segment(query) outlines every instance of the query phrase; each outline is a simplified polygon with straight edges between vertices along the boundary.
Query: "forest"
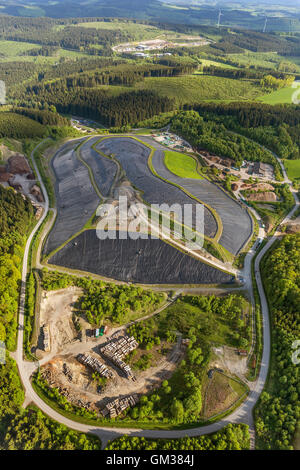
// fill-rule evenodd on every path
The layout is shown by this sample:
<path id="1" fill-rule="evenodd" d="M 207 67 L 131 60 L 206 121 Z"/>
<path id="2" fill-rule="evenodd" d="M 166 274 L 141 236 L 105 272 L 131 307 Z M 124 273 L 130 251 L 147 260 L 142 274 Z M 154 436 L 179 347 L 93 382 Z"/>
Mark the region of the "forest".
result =
<path id="1" fill-rule="evenodd" d="M 72 430 L 54 421 L 45 415 L 39 410 L 35 408 L 29 408 L 23 410 L 12 419 L 4 436 L 3 450 L 57 450 L 66 451 L 77 450 L 86 451 L 101 450 L 101 441 L 96 437 L 92 436 Z"/>
<path id="2" fill-rule="evenodd" d="M 42 18 L 34 18 L 30 19 L 22 18 L 5 17 L 1 16 L 0 21 L 0 39 L 26 42 L 48 46 L 56 46 L 73 50 L 82 50 L 89 52 L 91 45 L 104 46 L 104 50 L 98 49 L 98 55 L 106 54 L 111 55 L 111 51 L 109 46 L 121 42 L 125 42 L 133 39 L 132 37 L 124 33 L 120 30 L 113 30 L 93 28 L 86 28 L 78 26 L 73 26 L 72 20 L 57 20 Z M 63 28 L 57 28 L 54 26 L 63 26 Z"/>
<path id="3" fill-rule="evenodd" d="M 272 331 L 272 357 L 269 380 L 265 389 L 260 398 L 255 413 L 255 423 L 258 440 L 258 448 L 263 449 L 290 450 L 294 448 L 293 441 L 296 429 L 300 416 L 299 398 L 300 390 L 299 364 L 292 362 L 293 342 L 299 338 L 300 298 L 300 283 L 299 279 L 300 261 L 300 233 L 293 235 L 288 235 L 278 241 L 272 250 L 263 261 L 263 279 L 271 311 Z"/>
<path id="4" fill-rule="evenodd" d="M 222 124 L 228 129 L 243 135 L 257 142 L 275 152 L 280 158 L 287 159 L 300 159 L 300 113 L 299 106 L 291 105 L 270 105 L 259 103 L 231 103 L 227 104 L 205 103 L 204 102 L 193 107 L 202 116 L 207 120 L 213 120 L 218 123 Z"/>
<path id="5" fill-rule="evenodd" d="M 45 127 L 39 123 L 25 116 L 24 116 L 10 112 L 0 112 L 0 138 L 6 137 L 19 139 L 26 138 L 43 137 L 46 131 Z"/>
<path id="6" fill-rule="evenodd" d="M 274 167 L 277 179 L 281 178 L 279 165 L 273 155 L 268 151 L 260 146 L 255 142 L 242 136 L 227 130 L 224 124 L 216 122 L 216 119 L 212 120 L 204 119 L 197 111 L 184 111 L 174 116 L 171 121 L 171 129 L 176 133 L 185 137 L 198 151 L 207 150 L 212 153 L 235 160 L 237 167 L 241 166 L 243 160 L 256 161 L 260 161 L 272 164 Z"/>
<path id="7" fill-rule="evenodd" d="M 211 356 L 211 344 L 225 344 L 237 347 L 247 348 L 250 342 L 250 331 L 248 326 L 242 318 L 244 305 L 242 297 L 235 295 L 227 295 L 222 298 L 211 295 L 209 296 L 183 296 L 168 308 L 155 317 L 142 322 L 135 323 L 127 328 L 127 333 L 135 337 L 143 349 L 151 354 L 153 346 L 163 341 L 176 342 L 177 336 L 174 332 L 179 332 L 189 339 L 186 355 L 181 361 L 170 379 L 162 381 L 162 386 L 148 395 L 142 397 L 139 403 L 128 413 L 131 419 L 143 423 L 155 422 L 159 423 L 188 424 L 200 422 L 203 404 L 202 385 Z M 224 331 L 223 326 L 225 322 L 228 326 L 228 331 Z"/>
<path id="8" fill-rule="evenodd" d="M 100 441 L 69 429 L 52 421 L 41 412 L 33 409 L 23 410 L 24 393 L 15 361 L 11 359 L 7 352 L 5 364 L 0 364 L 0 450 L 39 449 L 70 450 L 78 449 L 87 450 L 100 449 Z M 0 300 L 0 340 L 5 341 L 7 349 L 12 350 L 15 346 L 17 322 L 16 316 L 18 305 L 21 274 L 20 269 L 25 239 L 33 220 L 33 206 L 18 193 L 11 189 L 5 189 L 0 185 Z"/>
<path id="9" fill-rule="evenodd" d="M 0 340 L 5 341 L 8 349 L 12 350 L 15 344 L 17 325 L 17 315 L 21 275 L 20 270 L 23 253 L 26 237 L 33 222 L 33 207 L 28 200 L 24 200 L 21 194 L 17 193 L 12 189 L 3 188 L 0 184 L 0 277 L 1 281 L 0 286 Z"/>
<path id="10" fill-rule="evenodd" d="M 128 451 L 133 450 L 137 451 L 144 450 L 198 450 L 202 451 L 215 450 L 248 450 L 250 445 L 248 427 L 243 424 L 229 424 L 221 430 L 213 434 L 196 437 L 188 437 L 180 439 L 147 439 L 143 437 L 130 437 L 126 435 L 108 443 L 105 450 L 115 450 Z"/>
<path id="11" fill-rule="evenodd" d="M 163 294 L 148 289 L 144 289 L 140 287 L 114 284 L 101 281 L 92 280 L 91 278 L 78 278 L 57 272 L 43 270 L 42 277 L 42 287 L 46 290 L 54 290 L 75 285 L 83 288 L 83 294 L 78 300 L 75 307 L 77 315 L 84 315 L 92 326 L 99 326 L 105 321 L 109 320 L 115 324 L 124 324 L 138 314 L 140 316 L 142 312 L 147 313 L 158 308 L 165 298 Z"/>

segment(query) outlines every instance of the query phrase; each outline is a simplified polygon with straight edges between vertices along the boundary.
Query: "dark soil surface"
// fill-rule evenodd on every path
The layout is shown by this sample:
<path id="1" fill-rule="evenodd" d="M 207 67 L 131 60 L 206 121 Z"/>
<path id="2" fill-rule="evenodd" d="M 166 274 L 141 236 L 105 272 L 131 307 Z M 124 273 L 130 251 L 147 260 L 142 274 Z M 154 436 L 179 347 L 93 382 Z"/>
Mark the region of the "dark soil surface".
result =
<path id="1" fill-rule="evenodd" d="M 152 140 L 143 136 L 142 138 L 145 142 L 149 143 L 158 149 L 155 153 L 152 160 L 154 168 L 159 175 L 175 183 L 180 185 L 196 197 L 216 210 L 222 220 L 223 228 L 223 232 L 219 242 L 223 246 L 229 251 L 234 254 L 238 253 L 250 236 L 252 232 L 252 223 L 250 217 L 245 209 L 214 184 L 205 179 L 199 180 L 178 177 L 168 170 L 164 164 L 164 148 L 158 143 L 153 144 Z"/>
<path id="2" fill-rule="evenodd" d="M 44 253 L 48 254 L 52 251 L 57 248 L 70 237 L 81 229 L 94 213 L 100 201 L 90 181 L 88 170 L 83 163 L 78 160 L 74 149 L 79 143 L 74 141 L 67 143 L 60 148 L 52 160 L 52 167 L 56 177 L 55 189 L 57 206 L 57 217 L 54 225 L 45 244 Z"/>
<path id="3" fill-rule="evenodd" d="M 121 164 L 128 178 L 134 186 L 143 192 L 143 197 L 146 202 L 150 204 L 161 204 L 165 203 L 169 205 L 176 203 L 181 205 L 186 204 L 191 204 L 196 207 L 196 202 L 182 191 L 171 184 L 166 183 L 152 174 L 148 166 L 148 158 L 151 150 L 142 144 L 128 137 L 123 137 L 117 138 L 115 137 L 110 139 L 106 139 L 98 144 L 97 148 L 106 154 L 114 154 Z M 216 234 L 217 228 L 216 220 L 210 211 L 204 208 L 204 231 L 205 235 L 212 237 Z"/>
<path id="4" fill-rule="evenodd" d="M 232 282 L 232 276 L 193 258 L 181 252 L 159 239 L 139 239 L 135 240 L 130 238 L 124 239 L 109 239 L 101 240 L 97 237 L 96 230 L 87 230 L 70 242 L 58 252 L 51 257 L 50 264 L 76 269 L 93 273 L 109 278 L 124 281 L 129 281 L 147 284 L 213 284 L 228 283 Z"/>
<path id="5" fill-rule="evenodd" d="M 98 187 L 100 192 L 104 197 L 108 196 L 117 171 L 117 164 L 113 161 L 106 157 L 102 156 L 91 147 L 100 137 L 96 137 L 91 139 L 90 139 L 81 146 L 80 151 L 81 158 L 87 163 L 92 170 L 94 175 L 95 181 Z"/>

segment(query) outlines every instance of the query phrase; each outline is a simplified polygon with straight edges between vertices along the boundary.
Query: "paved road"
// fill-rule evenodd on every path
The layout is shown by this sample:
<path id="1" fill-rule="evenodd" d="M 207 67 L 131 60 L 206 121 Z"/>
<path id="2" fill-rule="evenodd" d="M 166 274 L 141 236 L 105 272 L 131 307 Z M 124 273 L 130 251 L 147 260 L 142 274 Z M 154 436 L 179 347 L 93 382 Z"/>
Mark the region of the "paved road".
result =
<path id="1" fill-rule="evenodd" d="M 259 270 L 261 260 L 263 256 L 276 240 L 279 233 L 276 233 L 268 242 L 256 258 L 255 263 L 255 274 L 262 306 L 263 332 L 263 349 L 262 362 L 258 378 L 255 382 L 251 384 L 251 389 L 249 395 L 239 408 L 227 417 L 215 423 L 205 426 L 182 430 L 149 430 L 122 428 L 109 428 L 97 426 L 91 426 L 73 421 L 61 415 L 46 404 L 34 391 L 30 382 L 30 376 L 36 365 L 23 360 L 24 307 L 25 297 L 25 288 L 27 269 L 27 263 L 30 244 L 34 235 L 42 223 L 46 216 L 49 206 L 49 202 L 45 187 L 38 170 L 34 161 L 34 150 L 32 156 L 33 163 L 45 198 L 45 211 L 28 239 L 25 249 L 22 273 L 22 283 L 19 312 L 19 327 L 17 349 L 15 356 L 26 394 L 25 403 L 33 402 L 45 413 L 58 422 L 78 431 L 94 433 L 101 438 L 103 448 L 109 439 L 113 439 L 121 435 L 126 434 L 133 436 L 142 436 L 152 438 L 178 438 L 188 436 L 197 436 L 217 431 L 229 423 L 246 423 L 250 425 L 252 437 L 254 435 L 252 414 L 253 408 L 259 397 L 264 387 L 268 372 L 268 367 L 270 355 L 270 328 L 268 307 L 263 287 Z M 295 192 L 293 192 L 296 205 L 282 223 L 286 223 L 293 214 L 299 205 L 299 201 Z M 251 260 L 254 255 L 254 251 L 247 257 L 247 264 L 249 270 L 251 266 Z M 286 181 L 291 185 L 291 183 L 284 172 Z"/>

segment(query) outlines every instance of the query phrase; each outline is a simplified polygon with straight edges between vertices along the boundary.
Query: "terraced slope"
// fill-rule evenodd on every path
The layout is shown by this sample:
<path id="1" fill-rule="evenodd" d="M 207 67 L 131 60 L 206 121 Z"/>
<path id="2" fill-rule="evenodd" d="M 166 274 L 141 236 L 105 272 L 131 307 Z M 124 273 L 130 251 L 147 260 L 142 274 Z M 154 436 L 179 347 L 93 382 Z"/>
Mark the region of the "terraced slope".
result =
<path id="1" fill-rule="evenodd" d="M 118 239 L 120 238 L 100 240 L 96 234 L 96 230 L 86 230 L 50 258 L 48 263 L 73 269 L 94 273 L 105 277 L 122 281 L 129 281 L 147 284 L 213 284 L 228 283 L 232 281 L 232 276 L 213 267 L 199 261 L 181 252 L 159 239 Z"/>
<path id="2" fill-rule="evenodd" d="M 58 247 L 70 237 L 79 231 L 91 217 L 95 211 L 99 203 L 99 199 L 91 183 L 87 169 L 84 164 L 79 161 L 74 150 L 79 143 L 73 141 L 66 144 L 61 147 L 52 160 L 52 167 L 56 178 L 55 191 L 57 203 L 57 217 L 53 228 L 46 242 L 44 249 L 44 253 L 48 254 Z"/>
<path id="3" fill-rule="evenodd" d="M 80 148 L 80 156 L 87 164 L 91 169 L 93 173 L 95 181 L 101 193 L 104 197 L 108 196 L 117 171 L 117 164 L 112 160 L 103 156 L 91 147 L 99 140 L 99 137 L 95 137 L 86 141 Z"/>
<path id="4" fill-rule="evenodd" d="M 106 154 L 114 154 L 116 159 L 120 162 L 128 178 L 139 190 L 143 191 L 143 197 L 146 202 L 150 204 L 160 204 L 165 203 L 171 205 L 175 203 L 184 204 L 192 204 L 195 206 L 197 203 L 185 193 L 171 184 L 166 183 L 152 174 L 148 166 L 148 158 L 151 150 L 139 142 L 127 137 L 114 137 L 105 139 L 95 146 Z M 204 212 L 204 233 L 209 237 L 214 237 L 217 231 L 217 224 L 215 218 L 209 210 L 205 207 Z"/>
<path id="5" fill-rule="evenodd" d="M 160 176 L 176 184 L 178 184 L 200 200 L 209 205 L 218 213 L 222 221 L 223 227 L 223 231 L 219 243 L 232 253 L 237 254 L 241 249 L 252 233 L 252 222 L 250 217 L 246 210 L 213 183 L 205 179 L 201 180 L 197 180 L 186 178 L 182 178 L 175 175 L 167 169 L 164 163 L 164 147 L 156 143 L 151 139 L 142 137 L 143 140 L 157 149 L 152 158 L 152 163 L 155 170 Z"/>

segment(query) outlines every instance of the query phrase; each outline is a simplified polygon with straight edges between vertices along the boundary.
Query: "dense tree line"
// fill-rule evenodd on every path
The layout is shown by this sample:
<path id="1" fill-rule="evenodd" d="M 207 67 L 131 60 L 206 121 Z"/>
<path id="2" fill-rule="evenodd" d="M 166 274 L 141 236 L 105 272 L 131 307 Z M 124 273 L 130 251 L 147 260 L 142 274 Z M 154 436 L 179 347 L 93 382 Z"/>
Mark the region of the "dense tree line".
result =
<path id="1" fill-rule="evenodd" d="M 269 52 L 273 51 L 279 53 L 288 52 L 292 49 L 291 44 L 287 39 L 281 37 L 274 34 L 264 33 L 259 32 L 255 31 L 239 30 L 234 30 L 234 34 L 230 33 L 225 33 L 222 40 L 216 46 L 222 47 L 222 42 L 227 42 L 238 47 L 238 48 L 250 50 L 254 52 Z"/>
<path id="2" fill-rule="evenodd" d="M 4 439 L 3 449 L 10 450 L 97 450 L 101 450 L 101 441 L 96 437 L 87 435 L 70 429 L 54 421 L 45 415 L 39 410 L 29 408 L 15 416 L 12 420 L 5 434 Z"/>
<path id="3" fill-rule="evenodd" d="M 100 326 L 106 318 L 114 322 L 122 324 L 127 318 L 130 313 L 135 313 L 152 310 L 163 301 L 164 296 L 151 290 L 147 290 L 140 287 L 123 285 L 119 285 L 92 280 L 91 278 L 79 278 L 57 272 L 50 272 L 44 270 L 42 276 L 42 287 L 46 290 L 54 290 L 75 285 L 83 288 L 84 293 L 78 300 L 76 306 L 79 315 L 84 314 L 92 325 L 96 326 Z"/>
<path id="4" fill-rule="evenodd" d="M 69 75 L 65 78 L 60 79 L 58 82 L 60 86 L 68 88 L 68 89 L 76 87 L 95 87 L 99 85 L 122 85 L 129 86 L 133 85 L 138 81 L 142 80 L 147 77 L 172 77 L 187 73 L 192 73 L 195 69 L 195 65 L 185 64 L 177 64 L 170 66 L 159 64 L 141 64 L 137 65 L 127 64 L 121 64 L 116 66 L 102 67 L 91 72 L 78 73 L 73 75 Z M 33 90 L 37 95 L 43 92 L 43 88 L 48 89 L 52 87 L 47 83 L 45 84 L 38 84 L 27 87 L 26 93 L 31 93 Z M 57 86 L 57 81 L 56 83 L 52 86 Z"/>
<path id="5" fill-rule="evenodd" d="M 125 59 L 109 59 L 102 57 L 92 58 L 88 57 L 80 58 L 76 58 L 76 60 L 67 60 L 63 57 L 61 57 L 58 63 L 48 67 L 44 67 L 43 72 L 39 72 L 39 81 L 46 80 L 52 80 L 56 78 L 61 79 L 74 74 L 81 73 L 100 69 L 110 67 L 114 68 L 114 67 L 125 63 Z"/>
<path id="6" fill-rule="evenodd" d="M 271 253 L 264 259 L 262 272 L 266 291 L 271 312 L 272 330 L 272 358 L 270 374 L 270 383 L 262 394 L 255 415 L 255 422 L 259 448 L 268 449 L 293 449 L 293 439 L 300 416 L 299 396 L 300 392 L 299 365 L 292 361 L 292 354 L 297 351 L 293 345 L 294 341 L 299 340 L 300 296 L 300 284 L 299 280 L 300 260 L 300 234 L 286 236 L 274 247 Z"/>
<path id="7" fill-rule="evenodd" d="M 8 348 L 12 349 L 14 346 L 17 324 L 17 315 L 19 291 L 21 275 L 20 270 L 25 240 L 29 228 L 33 220 L 33 208 L 31 204 L 28 200 L 24 200 L 21 194 L 17 193 L 12 189 L 3 188 L 0 184 L 0 285 L 0 340 L 5 341 Z"/>
<path id="8" fill-rule="evenodd" d="M 174 101 L 166 97 L 160 97 L 156 93 L 145 90 L 126 92 L 116 96 L 112 96 L 106 90 L 77 87 L 71 87 L 70 89 L 59 82 L 54 82 L 41 87 L 37 86 L 30 92 L 25 95 L 26 101 L 18 101 L 21 106 L 30 107 L 38 102 L 42 107 L 46 105 L 52 105 L 56 107 L 57 111 L 62 113 L 80 115 L 101 121 L 105 125 L 111 127 L 119 127 L 128 125 L 133 125 L 138 122 L 158 114 L 172 110 L 174 107 Z"/>
<path id="9" fill-rule="evenodd" d="M 129 34 L 119 30 L 113 30 L 93 28 L 88 28 L 77 26 L 72 26 L 72 20 L 56 20 L 45 18 L 16 18 L 4 16 L 0 18 L 0 38 L 2 39 L 39 44 L 46 46 L 53 46 L 76 50 L 84 50 L 88 51 L 91 45 L 109 46 L 116 43 L 128 41 L 133 39 Z M 62 26 L 59 30 L 56 26 Z M 101 49 L 99 53 L 101 56 Z"/>
<path id="10" fill-rule="evenodd" d="M 18 84 L 19 85 L 26 80 L 31 79 L 36 76 L 39 70 L 39 66 L 33 63 L 22 61 L 13 61 L 9 62 L 0 63 L 0 80 L 4 81 L 7 88 L 7 90 L 10 86 Z"/>
<path id="11" fill-rule="evenodd" d="M 210 65 L 206 66 L 205 65 L 201 67 L 204 74 L 216 76 L 220 76 L 228 78 L 239 79 L 249 79 L 260 80 L 264 79 L 266 83 L 261 84 L 267 88 L 268 82 L 267 84 L 268 79 L 265 80 L 266 75 L 266 71 L 262 69 L 239 68 L 227 68 Z M 269 71 L 267 77 L 273 77 L 268 80 L 271 80 L 273 78 L 278 80 L 282 80 L 282 82 L 273 82 L 281 86 L 288 86 L 295 80 L 295 76 L 288 77 L 284 72 L 274 71 Z M 273 83 L 268 87 L 274 88 Z M 275 89 L 279 88 L 279 86 L 276 86 Z"/>
<path id="12" fill-rule="evenodd" d="M 6 363 L 0 365 L 0 380 L 1 384 L 0 391 L 0 444 L 2 441 L 1 437 L 1 432 L 4 427 L 4 424 L 8 422 L 10 417 L 15 414 L 18 413 L 24 400 L 24 393 L 20 379 L 18 374 L 18 370 L 15 361 L 10 358 L 7 354 L 5 359 Z"/>
<path id="13" fill-rule="evenodd" d="M 40 56 L 51 57 L 57 54 L 57 53 L 59 49 L 57 46 L 43 46 L 40 48 L 34 48 L 23 52 L 22 55 L 27 56 Z"/>
<path id="14" fill-rule="evenodd" d="M 300 106 L 279 104 L 280 105 L 270 105 L 261 103 L 245 102 L 219 103 L 207 103 L 203 102 L 192 107 L 201 114 L 205 112 L 221 116 L 219 115 L 233 116 L 242 127 L 273 126 L 280 125 L 284 123 L 293 126 L 300 124 Z"/>
<path id="15" fill-rule="evenodd" d="M 18 114 L 29 117 L 31 119 L 38 122 L 44 126 L 66 126 L 70 125 L 69 119 L 65 118 L 59 114 L 55 112 L 55 108 L 53 111 L 37 109 L 27 108 L 14 108 L 13 111 Z"/>
<path id="16" fill-rule="evenodd" d="M 213 434 L 195 437 L 187 437 L 179 439 L 147 439 L 143 437 L 130 437 L 126 435 L 108 443 L 105 450 L 115 450 L 128 451 L 133 450 L 137 451 L 142 450 L 163 450 L 167 451 L 180 450 L 248 450 L 250 446 L 250 440 L 248 426 L 244 424 L 229 424 L 221 430 Z"/>
<path id="17" fill-rule="evenodd" d="M 103 287 L 95 282 L 85 289 L 83 296 L 80 297 L 76 305 L 79 314 L 84 314 L 90 323 L 95 326 L 99 326 L 105 319 L 109 319 L 116 323 L 121 324 L 128 318 L 130 313 L 138 313 L 144 311 L 154 310 L 162 301 L 164 297 L 160 294 L 150 290 L 145 290 L 139 287 L 107 284 Z"/>
<path id="18" fill-rule="evenodd" d="M 236 161 L 236 165 L 240 166 L 243 160 L 256 161 L 260 161 L 274 165 L 276 178 L 280 178 L 280 174 L 279 165 L 274 156 L 268 151 L 264 149 L 255 142 L 235 133 L 228 131 L 222 123 L 220 124 L 214 120 L 205 120 L 197 111 L 183 111 L 175 116 L 171 122 L 171 129 L 178 134 L 184 136 L 198 151 L 206 150 L 217 155 L 230 158 Z"/>
<path id="19" fill-rule="evenodd" d="M 28 108 L 14 108 L 13 111 L 18 114 L 29 117 L 31 119 L 38 122 L 44 126 L 66 126 L 70 125 L 69 119 L 65 118 L 57 113 L 53 111 Z"/>
<path id="20" fill-rule="evenodd" d="M 285 237 L 271 254 L 265 261 L 263 271 L 267 293 L 269 296 L 269 301 L 274 312 L 273 322 L 276 328 L 284 330 L 297 336 L 300 332 L 300 281 L 299 277 L 300 265 L 300 234 L 296 235 L 289 235 Z"/>
<path id="21" fill-rule="evenodd" d="M 26 138 L 43 137 L 46 131 L 45 127 L 40 124 L 40 123 L 33 120 L 26 116 L 10 112 L 2 112 L 0 115 L 0 138 L 6 137 L 15 138 Z"/>
<path id="22" fill-rule="evenodd" d="M 233 103 L 226 104 L 202 103 L 193 108 L 208 119 L 212 119 L 223 124 L 229 129 L 233 130 L 253 139 L 269 148 L 276 153 L 282 158 L 295 159 L 299 158 L 300 138 L 299 130 L 300 128 L 300 107 L 293 105 L 274 105 L 274 106 L 256 103 Z"/>

